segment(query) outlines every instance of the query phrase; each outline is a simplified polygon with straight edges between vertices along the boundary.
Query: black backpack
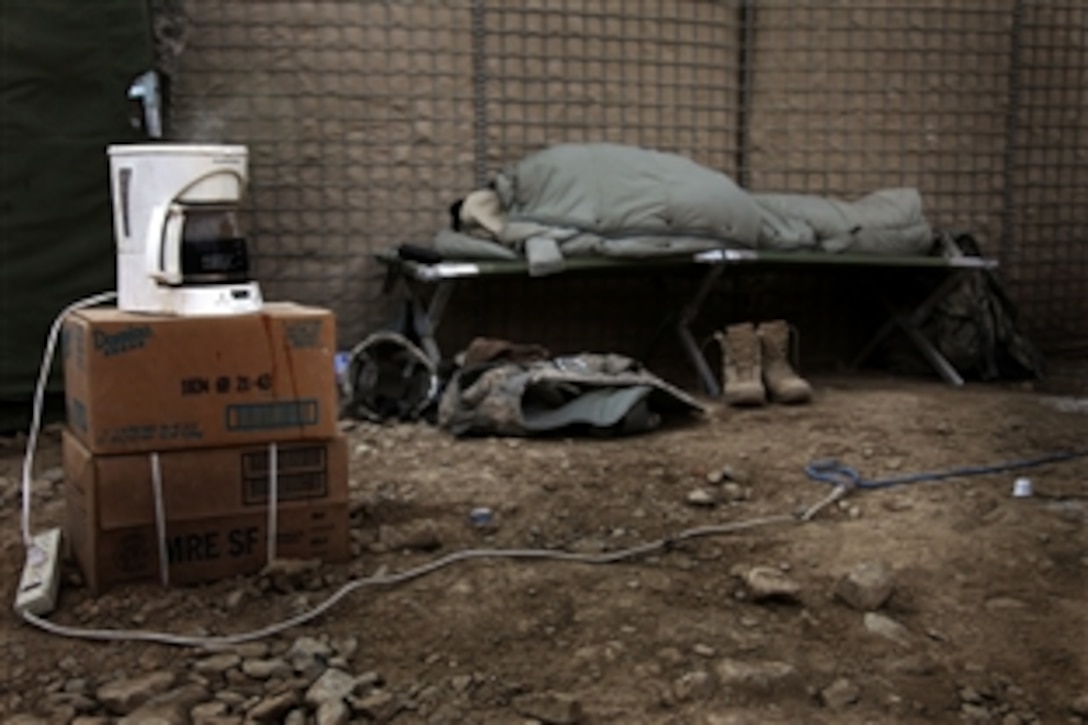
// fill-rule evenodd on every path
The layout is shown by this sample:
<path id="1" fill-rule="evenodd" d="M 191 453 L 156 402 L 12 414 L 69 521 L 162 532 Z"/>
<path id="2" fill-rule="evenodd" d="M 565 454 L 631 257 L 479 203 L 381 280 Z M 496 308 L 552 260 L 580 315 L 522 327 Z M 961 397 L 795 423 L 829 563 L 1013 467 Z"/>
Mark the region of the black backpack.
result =
<path id="1" fill-rule="evenodd" d="M 1004 291 L 993 270 L 985 269 L 978 274 L 964 275 L 958 286 L 944 297 L 923 326 L 923 331 L 942 353 L 964 376 L 986 381 L 1002 379 L 1014 380 L 1041 379 L 1045 372 L 1045 362 L 1038 350 L 1017 328 L 1017 309 Z M 978 242 L 968 233 L 938 232 L 937 244 L 948 253 L 982 257 Z"/>

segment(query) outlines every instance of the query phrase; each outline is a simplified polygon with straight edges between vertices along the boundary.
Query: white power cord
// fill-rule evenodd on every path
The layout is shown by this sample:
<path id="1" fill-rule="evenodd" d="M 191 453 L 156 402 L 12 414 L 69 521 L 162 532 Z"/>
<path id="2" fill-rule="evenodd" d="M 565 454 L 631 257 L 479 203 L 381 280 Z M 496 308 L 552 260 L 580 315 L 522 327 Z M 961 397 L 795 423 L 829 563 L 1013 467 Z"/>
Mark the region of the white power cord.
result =
<path id="1" fill-rule="evenodd" d="M 213 647 L 237 644 L 268 637 L 309 622 L 322 615 L 353 591 L 366 587 L 395 585 L 417 578 L 462 561 L 491 558 L 531 560 L 551 560 L 596 565 L 614 563 L 655 551 L 667 550 L 679 542 L 706 536 L 726 534 L 767 525 L 809 521 L 833 499 L 829 496 L 799 515 L 776 515 L 725 524 L 690 528 L 674 536 L 605 554 L 586 554 L 540 549 L 468 549 L 459 551 L 397 574 L 376 576 L 350 581 L 312 609 L 280 622 L 258 629 L 231 635 L 215 636 L 190 636 L 144 630 L 81 628 L 57 624 L 29 611 L 20 612 L 24 621 L 52 634 L 73 638 L 102 641 L 141 641 L 189 647 Z M 108 292 L 83 299 L 68 306 L 58 315 L 49 332 L 35 395 L 22 477 L 22 531 L 29 561 L 33 559 L 36 550 L 31 532 L 30 506 L 33 463 L 41 421 L 44 391 L 51 367 L 60 328 L 69 313 L 116 299 L 116 293 Z"/>
<path id="2" fill-rule="evenodd" d="M 141 641 L 189 647 L 219 647 L 243 643 L 271 636 L 313 620 L 326 612 L 351 592 L 364 587 L 395 585 L 423 576 L 461 561 L 489 558 L 551 560 L 599 565 L 613 563 L 657 550 L 665 550 L 682 541 L 704 536 L 717 535 L 763 526 L 798 521 L 797 517 L 790 515 L 778 515 L 727 524 L 699 527 L 685 530 L 676 536 L 605 554 L 583 554 L 543 549 L 472 549 L 462 550 L 397 574 L 377 576 L 350 581 L 315 607 L 299 615 L 263 628 L 233 635 L 215 636 L 189 636 L 144 630 L 98 629 L 71 627 L 54 623 L 28 612 L 22 614 L 26 621 L 44 630 L 61 636 L 102 641 Z"/>
<path id="3" fill-rule="evenodd" d="M 65 307 L 55 319 L 49 331 L 33 399 L 32 415 L 22 470 L 21 490 L 22 500 L 21 523 L 22 535 L 29 559 L 43 555 L 35 547 L 31 527 L 30 515 L 31 485 L 33 474 L 34 457 L 41 425 L 45 392 L 61 327 L 66 317 L 74 311 L 108 302 L 116 299 L 118 293 L 112 291 L 94 295 L 80 300 Z"/>

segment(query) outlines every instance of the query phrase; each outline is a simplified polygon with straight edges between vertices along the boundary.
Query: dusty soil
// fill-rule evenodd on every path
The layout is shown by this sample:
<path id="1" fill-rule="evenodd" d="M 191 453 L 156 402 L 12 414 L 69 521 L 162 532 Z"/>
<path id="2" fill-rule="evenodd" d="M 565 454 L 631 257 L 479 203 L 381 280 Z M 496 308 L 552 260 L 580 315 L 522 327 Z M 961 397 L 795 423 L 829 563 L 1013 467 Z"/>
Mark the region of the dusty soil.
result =
<path id="1" fill-rule="evenodd" d="M 344 670 L 370 688 L 336 715 L 289 696 L 293 709 L 267 709 L 290 722 L 500 723 L 551 722 L 628 723 L 1080 722 L 1088 716 L 1088 483 L 1088 459 L 1074 459 L 1025 469 L 855 492 L 802 524 L 793 518 L 751 528 L 676 539 L 682 531 L 788 514 L 816 503 L 832 489 L 807 478 L 803 467 L 813 459 L 838 458 L 870 479 L 1002 462 L 1086 448 L 1088 404 L 1015 386 L 971 384 L 960 390 L 923 380 L 815 378 L 816 398 L 809 406 L 735 410 L 707 400 L 709 413 L 635 438 L 456 439 L 428 425 L 356 425 L 350 430 L 356 555 L 350 564 L 323 566 L 300 577 L 242 577 L 197 588 L 126 587 L 93 599 L 69 564 L 55 621 L 74 625 L 224 634 L 260 628 L 315 605 L 352 578 L 395 573 L 469 548 L 542 549 L 599 555 L 671 537 L 671 544 L 609 564 L 496 558 L 458 562 L 400 584 L 353 590 L 316 620 L 238 649 L 241 664 L 212 666 L 201 650 L 142 642 L 86 642 L 40 633 L 8 614 L 0 617 L 0 711 L 12 721 L 117 722 L 121 714 L 102 688 L 145 672 L 166 671 L 196 692 L 169 722 L 236 722 L 281 692 L 303 692 L 325 666 Z M 18 537 L 19 441 L 9 441 L 0 458 L 0 570 L 4 601 L 11 602 L 22 558 Z M 884 564 L 892 573 L 895 593 L 874 614 L 860 611 L 835 595 L 838 580 L 864 562 Z M 44 440 L 34 498 L 36 527 L 62 520 L 56 431 Z M 307 636 L 330 645 L 319 666 L 272 676 L 251 663 L 285 658 Z M 756 602 L 743 576 L 757 566 L 769 567 L 798 588 L 794 596 Z M 1036 495 L 1014 499 L 1013 480 L 1030 475 Z M 475 526 L 469 516 L 474 506 L 493 509 L 491 526 Z"/>

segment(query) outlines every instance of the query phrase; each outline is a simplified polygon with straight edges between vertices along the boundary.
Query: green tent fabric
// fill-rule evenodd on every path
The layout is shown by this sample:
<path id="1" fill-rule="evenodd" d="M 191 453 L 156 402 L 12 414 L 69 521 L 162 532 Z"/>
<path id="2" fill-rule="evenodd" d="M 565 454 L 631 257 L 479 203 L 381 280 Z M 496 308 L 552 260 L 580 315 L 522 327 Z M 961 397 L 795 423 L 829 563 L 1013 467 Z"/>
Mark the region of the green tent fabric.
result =
<path id="1" fill-rule="evenodd" d="M 111 143 L 142 140 L 147 137 L 130 122 L 132 105 L 126 94 L 133 80 L 154 64 L 148 7 L 140 0 L 0 0 L 0 432 L 23 428 L 29 420 L 30 405 L 49 325 L 60 310 L 78 299 L 115 288 L 114 249 L 106 147 Z M 62 377 L 55 371 L 48 390 L 52 399 L 61 391 Z"/>

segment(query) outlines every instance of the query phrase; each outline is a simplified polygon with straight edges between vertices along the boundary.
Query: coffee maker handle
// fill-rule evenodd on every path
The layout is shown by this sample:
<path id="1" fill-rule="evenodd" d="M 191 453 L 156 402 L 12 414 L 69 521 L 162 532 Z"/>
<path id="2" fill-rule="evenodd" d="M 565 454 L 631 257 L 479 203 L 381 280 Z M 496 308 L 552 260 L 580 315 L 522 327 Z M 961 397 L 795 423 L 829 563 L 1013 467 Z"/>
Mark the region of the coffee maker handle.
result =
<path id="1" fill-rule="evenodd" d="M 184 211 L 176 204 L 158 205 L 152 210 L 146 249 L 146 270 L 153 279 L 166 284 L 181 284 L 182 278 L 180 255 L 181 231 Z"/>

